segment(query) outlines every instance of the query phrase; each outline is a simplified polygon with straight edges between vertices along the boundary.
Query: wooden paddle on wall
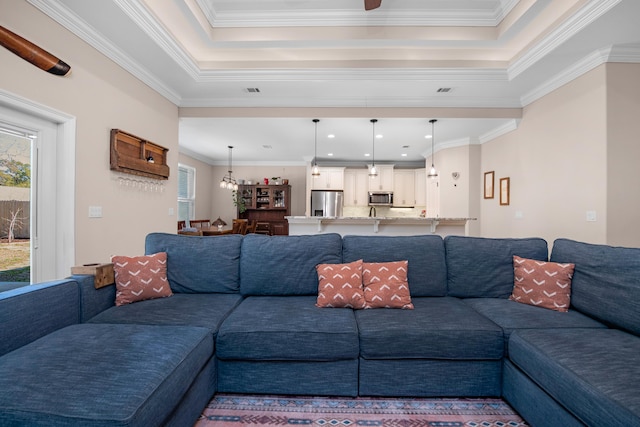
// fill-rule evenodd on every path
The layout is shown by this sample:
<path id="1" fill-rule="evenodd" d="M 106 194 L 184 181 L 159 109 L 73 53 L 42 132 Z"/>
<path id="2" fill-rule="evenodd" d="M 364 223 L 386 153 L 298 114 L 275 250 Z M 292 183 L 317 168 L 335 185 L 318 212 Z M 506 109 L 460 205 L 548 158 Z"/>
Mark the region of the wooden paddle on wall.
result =
<path id="1" fill-rule="evenodd" d="M 0 44 L 17 55 L 41 69 L 53 74 L 61 76 L 67 75 L 71 69 L 69 65 L 43 49 L 23 38 L 19 36 L 2 26 L 0 26 Z"/>
<path id="2" fill-rule="evenodd" d="M 365 10 L 370 10 L 378 8 L 381 6 L 381 0 L 364 0 L 365 8 Z"/>

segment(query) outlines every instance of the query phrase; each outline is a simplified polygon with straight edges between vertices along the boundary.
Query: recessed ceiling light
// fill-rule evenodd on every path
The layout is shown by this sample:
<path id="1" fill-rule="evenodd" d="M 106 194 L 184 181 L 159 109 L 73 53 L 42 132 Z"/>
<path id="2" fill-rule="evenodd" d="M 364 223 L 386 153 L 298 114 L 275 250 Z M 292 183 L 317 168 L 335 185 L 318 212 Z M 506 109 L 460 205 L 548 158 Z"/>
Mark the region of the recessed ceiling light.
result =
<path id="1" fill-rule="evenodd" d="M 326 136 L 328 137 L 327 138 L 331 139 L 335 138 L 335 135 L 334 134 L 330 134 Z"/>
<path id="2" fill-rule="evenodd" d="M 364 155 L 365 157 L 369 157 L 370 155 L 370 153 L 365 153 Z"/>
<path id="3" fill-rule="evenodd" d="M 401 156 L 403 157 L 407 157 L 407 153 L 402 153 Z"/>
<path id="4" fill-rule="evenodd" d="M 382 139 L 383 137 L 383 135 L 381 134 L 377 134 L 376 137 L 376 139 Z"/>
<path id="5" fill-rule="evenodd" d="M 333 153 L 328 153 L 327 155 L 330 157 L 334 155 Z"/>
<path id="6" fill-rule="evenodd" d="M 431 139 L 432 137 L 432 135 L 425 135 L 425 139 Z"/>

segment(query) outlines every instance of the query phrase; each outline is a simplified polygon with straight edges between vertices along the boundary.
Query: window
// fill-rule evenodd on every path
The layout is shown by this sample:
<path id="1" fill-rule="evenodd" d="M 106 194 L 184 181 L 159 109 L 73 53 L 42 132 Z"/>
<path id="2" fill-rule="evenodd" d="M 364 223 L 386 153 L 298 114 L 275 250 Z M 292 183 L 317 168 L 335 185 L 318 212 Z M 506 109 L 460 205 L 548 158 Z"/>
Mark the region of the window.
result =
<path id="1" fill-rule="evenodd" d="M 179 164 L 178 167 L 178 221 L 184 221 L 194 219 L 195 203 L 195 175 L 196 171 L 195 168 Z"/>

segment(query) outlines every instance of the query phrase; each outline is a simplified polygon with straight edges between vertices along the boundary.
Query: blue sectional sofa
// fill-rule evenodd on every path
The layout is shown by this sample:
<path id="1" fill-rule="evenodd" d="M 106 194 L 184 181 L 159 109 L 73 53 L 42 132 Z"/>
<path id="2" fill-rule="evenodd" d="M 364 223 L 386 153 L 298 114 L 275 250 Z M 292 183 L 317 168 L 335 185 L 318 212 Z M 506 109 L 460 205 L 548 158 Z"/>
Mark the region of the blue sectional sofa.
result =
<path id="1" fill-rule="evenodd" d="M 115 307 L 115 286 L 94 289 L 92 276 L 73 276 L 65 280 L 0 292 L 0 426 L 28 425 L 127 426 L 192 425 L 215 392 L 347 396 L 503 396 L 532 426 L 640 426 L 640 249 L 619 248 L 560 239 L 554 243 L 550 261 L 575 263 L 570 311 L 563 313 L 508 300 L 514 284 L 513 255 L 542 261 L 548 259 L 548 243 L 541 239 L 493 239 L 449 236 L 344 236 L 337 235 L 289 236 L 238 235 L 203 237 L 153 233 L 146 238 L 146 253 L 167 252 L 167 275 L 174 295 Z M 413 310 L 378 309 L 360 310 L 316 307 L 318 264 L 359 261 L 372 262 L 407 260 Z"/>

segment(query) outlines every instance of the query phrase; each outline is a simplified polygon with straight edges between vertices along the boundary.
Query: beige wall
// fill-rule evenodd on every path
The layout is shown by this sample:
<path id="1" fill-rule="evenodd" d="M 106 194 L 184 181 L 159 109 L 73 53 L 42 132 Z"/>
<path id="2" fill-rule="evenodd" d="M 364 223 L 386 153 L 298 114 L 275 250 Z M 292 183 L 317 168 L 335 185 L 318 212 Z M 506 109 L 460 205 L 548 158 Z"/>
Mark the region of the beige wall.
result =
<path id="1" fill-rule="evenodd" d="M 640 227 L 637 222 L 640 217 L 640 192 L 638 188 L 640 181 L 640 169 L 638 165 L 640 158 L 640 64 L 608 64 L 606 80 L 607 86 L 607 159 L 601 168 L 607 168 L 607 244 L 640 247 Z"/>
<path id="2" fill-rule="evenodd" d="M 526 107 L 518 129 L 482 145 L 480 181 L 483 172 L 495 170 L 496 187 L 501 177 L 510 177 L 511 191 L 511 202 L 509 206 L 500 206 L 498 188 L 494 199 L 481 200 L 481 235 L 488 237 L 513 237 L 536 236 L 544 238 L 551 244 L 556 238 L 564 237 L 594 243 L 606 243 L 607 205 L 607 177 L 606 66 L 601 66 Z M 586 222 L 586 211 L 596 211 L 597 222 Z M 523 218 L 516 218 L 516 213 L 521 213 Z M 636 226 L 632 222 L 625 226 Z"/>
<path id="3" fill-rule="evenodd" d="M 175 216 L 169 216 L 169 208 L 176 208 L 176 177 L 178 157 L 178 108 L 78 38 L 24 1 L 1 0 L 0 24 L 54 54 L 71 66 L 71 74 L 65 77 L 54 76 L 39 69 L 5 49 L 0 49 L 0 82 L 1 89 L 76 117 L 76 199 L 75 252 L 76 264 L 108 261 L 112 254 L 133 255 L 144 253 L 144 235 L 154 231 L 175 232 Z M 168 162 L 172 173 L 162 192 L 127 188 L 121 185 L 117 174 L 109 170 L 109 138 L 111 128 L 118 128 L 168 148 Z M 102 206 L 103 218 L 88 218 L 88 206 Z"/>

